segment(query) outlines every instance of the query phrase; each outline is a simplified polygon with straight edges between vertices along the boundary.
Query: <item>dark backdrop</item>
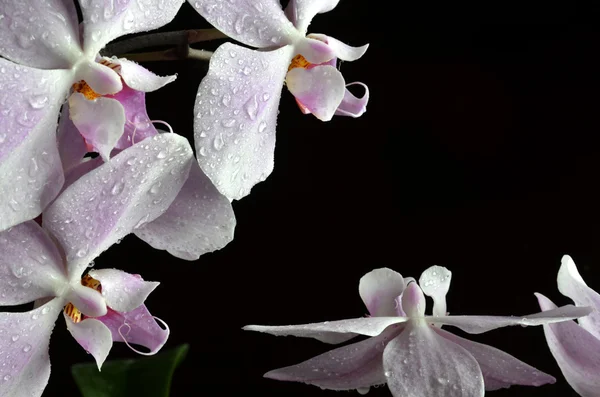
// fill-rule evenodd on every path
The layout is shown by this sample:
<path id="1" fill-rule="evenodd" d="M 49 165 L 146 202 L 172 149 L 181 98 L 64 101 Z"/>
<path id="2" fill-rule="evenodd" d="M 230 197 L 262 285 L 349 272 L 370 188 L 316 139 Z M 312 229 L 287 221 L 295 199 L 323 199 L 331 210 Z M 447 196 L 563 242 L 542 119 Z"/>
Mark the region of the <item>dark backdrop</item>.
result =
<path id="1" fill-rule="evenodd" d="M 372 44 L 363 59 L 340 66 L 347 81 L 364 81 L 372 91 L 368 111 L 361 119 L 337 118 L 327 124 L 300 113 L 291 94 L 283 89 L 278 125 L 275 172 L 242 201 L 234 203 L 238 221 L 235 240 L 224 249 L 190 263 L 155 250 L 131 235 L 96 260 L 96 267 L 118 267 L 162 283 L 147 302 L 151 311 L 169 324 L 173 333 L 166 347 L 190 342 L 190 355 L 174 375 L 173 396 L 337 396 L 336 392 L 305 385 L 262 379 L 263 372 L 302 361 L 332 348 L 315 340 L 277 337 L 240 330 L 246 324 L 286 325 L 356 317 L 366 314 L 357 289 L 360 276 L 374 268 L 391 267 L 406 276 L 417 276 L 430 265 L 445 265 L 454 272 L 447 305 L 453 314 L 528 314 L 539 310 L 533 292 L 544 293 L 560 305 L 571 302 L 556 291 L 556 276 L 563 253 L 572 255 L 585 281 L 600 290 L 599 195 L 596 185 L 600 169 L 597 110 L 600 85 L 598 51 L 600 32 L 597 24 L 573 22 L 598 18 L 596 10 L 578 8 L 574 3 L 525 9 L 520 6 L 434 9 L 399 1 L 397 11 L 386 9 L 384 2 L 343 0 L 333 12 L 316 17 L 309 31 L 326 33 L 353 45 Z M 496 392 L 491 396 L 574 396 L 546 346 L 542 327 L 511 327 L 469 337 L 504 350 L 556 377 L 558 384 L 539 388 L 516 387 Z M 208 66 L 198 61 L 154 62 L 145 65 L 159 74 L 178 73 L 178 81 L 147 97 L 150 118 L 167 120 L 179 134 L 192 138 L 193 106 L 197 87 Z M 45 396 L 78 394 L 68 368 L 75 362 L 91 361 L 59 321 L 51 341 L 52 375 Z M 209 27 L 186 3 L 175 21 L 163 30 Z M 114 347 L 111 358 L 136 356 L 120 343 Z M 372 396 L 391 396 L 386 387 L 370 391 Z M 477 23 L 494 19 L 520 22 L 499 24 Z M 217 42 L 201 48 L 215 49 Z"/>

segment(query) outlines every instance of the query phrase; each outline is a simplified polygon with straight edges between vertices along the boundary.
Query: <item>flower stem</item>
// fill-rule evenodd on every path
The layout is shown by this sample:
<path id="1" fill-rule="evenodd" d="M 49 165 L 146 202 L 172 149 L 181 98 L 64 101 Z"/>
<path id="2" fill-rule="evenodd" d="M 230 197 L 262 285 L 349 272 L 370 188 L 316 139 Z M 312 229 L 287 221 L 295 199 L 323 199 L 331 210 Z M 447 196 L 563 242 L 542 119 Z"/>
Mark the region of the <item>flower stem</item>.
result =
<path id="1" fill-rule="evenodd" d="M 154 33 L 142 35 L 112 43 L 106 46 L 100 53 L 105 56 L 119 55 L 151 47 L 166 46 L 189 46 L 189 44 L 226 38 L 229 37 L 213 28 L 211 29 L 183 30 L 170 32 Z M 151 52 L 146 54 L 155 54 Z M 181 57 L 173 59 L 182 59 Z M 132 59 L 128 56 L 127 58 Z"/>
<path id="2" fill-rule="evenodd" d="M 203 61 L 209 61 L 213 53 L 214 52 L 194 49 L 187 46 L 182 49 L 180 48 L 174 48 L 166 50 L 150 52 L 125 54 L 119 56 L 138 62 L 161 61 L 191 59 Z"/>

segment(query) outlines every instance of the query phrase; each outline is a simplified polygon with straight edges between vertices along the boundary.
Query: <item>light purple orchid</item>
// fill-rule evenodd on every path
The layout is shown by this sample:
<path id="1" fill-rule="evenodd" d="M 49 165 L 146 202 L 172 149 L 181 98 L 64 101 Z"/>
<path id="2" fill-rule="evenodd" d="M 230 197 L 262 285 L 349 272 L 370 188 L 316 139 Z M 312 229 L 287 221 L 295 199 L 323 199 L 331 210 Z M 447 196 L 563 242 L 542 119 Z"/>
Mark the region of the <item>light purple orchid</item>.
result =
<path id="1" fill-rule="evenodd" d="M 327 343 L 341 343 L 361 334 L 372 338 L 336 349 L 299 364 L 267 372 L 264 377 L 287 381 L 297 381 L 333 390 L 357 390 L 363 395 L 372 386 L 387 384 L 393 395 L 399 397 L 482 397 L 485 391 L 520 385 L 538 386 L 556 382 L 554 378 L 495 348 L 459 337 L 441 329 L 441 325 L 452 325 L 472 335 L 511 325 L 539 325 L 565 321 L 589 314 L 591 309 L 569 305 L 549 311 L 520 317 L 486 316 L 447 316 L 445 296 L 449 289 L 451 272 L 444 267 L 434 266 L 422 273 L 418 284 L 411 278 L 404 278 L 398 273 L 386 268 L 373 270 L 361 278 L 358 291 L 372 317 L 302 325 L 280 326 L 245 326 L 245 330 L 264 332 L 276 335 L 289 335 L 315 338 Z M 425 316 L 426 302 L 423 293 L 434 299 L 433 316 Z"/>
<path id="2" fill-rule="evenodd" d="M 145 281 L 138 275 L 132 275 L 116 269 L 91 270 L 82 280 L 82 274 L 87 266 L 64 261 L 61 249 L 35 221 L 28 221 L 0 233 L 0 248 L 3 252 L 0 261 L 0 305 L 16 305 L 37 301 L 36 308 L 28 312 L 16 313 L 0 313 L 0 354 L 2 361 L 0 368 L 0 396 L 25 397 L 40 396 L 48 381 L 50 373 L 49 343 L 54 324 L 62 310 L 67 328 L 78 343 L 95 358 L 99 371 L 115 341 L 144 346 L 150 350 L 149 354 L 157 353 L 169 337 L 169 328 L 161 329 L 143 303 L 159 283 Z"/>
<path id="3" fill-rule="evenodd" d="M 188 0 L 198 12 L 218 29 L 239 42 L 260 49 L 254 50 L 229 43 L 221 45 L 211 58 L 209 72 L 200 85 L 195 106 L 195 142 L 200 166 L 221 192 L 230 199 L 239 199 L 247 195 L 255 184 L 265 179 L 273 171 L 276 121 L 282 88 L 285 83 L 304 113 L 311 113 L 323 121 L 328 121 L 335 115 L 358 117 L 364 113 L 368 100 L 368 88 L 362 84 L 366 94 L 361 98 L 355 97 L 347 88 L 343 76 L 335 66 L 338 58 L 347 61 L 357 60 L 366 52 L 368 45 L 357 48 L 350 47 L 331 37 L 321 34 L 305 34 L 314 15 L 332 10 L 340 0 L 291 0 L 284 13 L 278 0 L 255 1 L 251 0 L 225 1 L 203 0 Z"/>
<path id="4" fill-rule="evenodd" d="M 234 212 L 228 199 L 219 193 L 207 177 L 203 174 L 194 158 L 189 142 L 185 138 L 173 133 L 161 133 L 147 138 L 121 151 L 105 164 L 100 157 L 82 163 L 72 168 L 66 176 L 65 189 L 43 213 L 43 225 L 53 233 L 62 245 L 69 248 L 66 252 L 67 260 L 73 263 L 88 263 L 117 241 L 132 232 L 156 249 L 166 250 L 174 256 L 187 260 L 197 260 L 202 254 L 220 249 L 232 241 L 236 223 Z"/>
<path id="5" fill-rule="evenodd" d="M 583 397 L 600 397 L 600 295 L 589 287 L 581 277 L 574 262 L 570 256 L 566 255 L 562 258 L 562 263 L 557 277 L 558 288 L 561 293 L 573 300 L 577 306 L 589 306 L 595 310 L 588 316 L 578 319 L 578 324 L 571 321 L 558 324 L 544 325 L 544 330 L 548 345 L 564 376 L 574 390 Z M 555 304 L 543 295 L 537 294 L 541 310 L 552 310 L 556 308 Z"/>
<path id="6" fill-rule="evenodd" d="M 35 217 L 56 197 L 64 181 L 64 177 L 56 141 L 56 123 L 60 107 L 68 97 L 68 115 L 89 144 L 106 159 L 122 135 L 128 121 L 126 109 L 119 101 L 108 96 L 121 92 L 124 83 L 137 91 L 151 91 L 171 81 L 172 77 L 158 77 L 137 64 L 123 59 L 106 61 L 98 56 L 99 50 L 112 40 L 122 35 L 155 29 L 171 21 L 184 0 L 87 0 L 79 2 L 84 22 L 79 26 L 74 0 L 0 0 L 0 105 L 1 122 L 0 151 L 0 231 Z"/>

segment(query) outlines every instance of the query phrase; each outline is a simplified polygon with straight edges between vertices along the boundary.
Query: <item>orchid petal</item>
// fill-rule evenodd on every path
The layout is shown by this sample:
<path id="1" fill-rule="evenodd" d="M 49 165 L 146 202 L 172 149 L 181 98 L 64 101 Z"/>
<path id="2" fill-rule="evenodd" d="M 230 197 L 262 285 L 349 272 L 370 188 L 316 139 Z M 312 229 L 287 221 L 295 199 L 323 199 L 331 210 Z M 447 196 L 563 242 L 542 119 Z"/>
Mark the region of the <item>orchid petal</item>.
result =
<path id="1" fill-rule="evenodd" d="M 394 396 L 413 397 L 483 397 L 485 389 L 481 370 L 474 357 L 464 348 L 438 335 L 428 325 L 414 325 L 409 323 L 404 331 L 386 346 L 383 355 L 383 364 L 389 388 Z"/>
<path id="2" fill-rule="evenodd" d="M 184 0 L 123 0 L 115 2 L 114 0 L 91 0 L 79 3 L 83 14 L 83 24 L 84 28 L 83 39 L 85 53 L 89 56 L 94 56 L 109 42 L 123 35 L 153 30 L 165 25 L 173 20 Z"/>
<path id="3" fill-rule="evenodd" d="M 48 351 L 49 341 L 56 320 L 65 302 L 61 298 L 56 298 L 42 306 L 24 313 L 0 313 L 0 357 L 2 357 L 2 366 L 0 366 L 0 397 L 20 397 L 41 396 L 50 376 L 50 361 Z"/>
<path id="4" fill-rule="evenodd" d="M 234 2 L 215 2 L 211 0 L 188 0 L 190 4 L 194 6 L 195 10 L 213 26 L 235 40 L 250 46 L 261 48 L 273 47 L 285 45 L 302 36 L 286 17 L 281 7 L 279 0 L 263 0 L 259 2 L 252 0 L 241 0 Z"/>
<path id="5" fill-rule="evenodd" d="M 137 91 L 150 92 L 157 90 L 170 83 L 176 80 L 177 76 L 176 75 L 162 76 L 157 75 L 135 62 L 122 58 L 111 58 L 109 61 L 120 66 L 119 74 L 125 83 L 131 88 Z"/>
<path id="6" fill-rule="evenodd" d="M 581 326 L 597 338 L 600 339 L 600 294 L 589 288 L 580 275 L 574 262 L 570 256 L 566 255 L 562 258 L 562 264 L 559 271 L 557 280 L 559 291 L 564 295 L 570 298 L 575 302 L 576 306 L 591 306 L 594 310 L 590 315 L 580 318 L 578 321 Z"/>
<path id="7" fill-rule="evenodd" d="M 18 65 L 0 58 L 0 112 L 3 116 L 0 120 L 0 203 L 0 231 L 38 216 L 59 191 L 64 181 L 64 177 L 60 159 L 56 145 L 56 122 L 60 105 L 64 100 L 69 82 L 69 72 L 61 70 L 40 70 Z"/>
<path id="8" fill-rule="evenodd" d="M 345 83 L 341 73 L 334 67 L 326 65 L 324 66 L 317 66 L 311 69 L 295 68 L 289 71 L 286 76 L 286 81 L 289 91 L 295 96 L 297 100 L 319 119 L 323 121 L 330 121 L 344 97 L 345 91 Z"/>
<path id="9" fill-rule="evenodd" d="M 108 306 L 112 309 L 119 312 L 129 312 L 142 305 L 151 292 L 160 284 L 157 282 L 148 282 L 143 280 L 141 276 L 137 275 L 133 275 L 116 269 L 103 269 L 99 270 L 91 270 L 88 274 L 93 278 L 100 281 L 102 288 L 102 295 L 105 299 Z"/>
<path id="10" fill-rule="evenodd" d="M 348 340 L 357 334 L 371 336 L 375 336 L 380 334 L 390 325 L 402 323 L 408 320 L 406 317 L 369 317 L 367 318 L 361 318 L 300 325 L 278 326 L 271 326 L 249 325 L 242 328 L 245 330 L 254 331 L 267 333 L 278 336 L 286 336 L 309 337 L 317 339 L 323 342 L 335 344 Z"/>
<path id="11" fill-rule="evenodd" d="M 0 55 L 17 63 L 43 69 L 68 69 L 76 62 L 81 53 L 79 42 L 77 11 L 72 0 L 50 0 L 46 1 L 32 0 L 20 0 L 18 1 L 3 1 L 1 5 L 2 18 L 0 20 Z"/>
<path id="12" fill-rule="evenodd" d="M 101 97 L 91 100 L 86 99 L 81 93 L 76 92 L 69 97 L 70 115 L 71 119 L 81 134 L 94 148 L 101 156 L 104 161 L 109 161 L 111 152 L 123 134 L 125 123 L 125 112 L 123 107 L 117 100 L 109 98 Z"/>
<path id="13" fill-rule="evenodd" d="M 494 347 L 483 344 L 470 341 L 438 328 L 432 328 L 436 333 L 454 343 L 461 346 L 469 352 L 476 360 L 483 374 L 485 387 L 487 391 L 497 390 L 503 388 L 508 388 L 513 385 L 538 386 L 546 384 L 552 384 L 556 382 L 555 378 L 538 370 L 537 369 Z"/>
<path id="14" fill-rule="evenodd" d="M 401 309 L 405 312 L 408 317 L 420 317 L 424 316 L 426 306 L 426 302 L 425 298 L 421 289 L 416 282 L 408 284 L 402 294 L 401 303 Z"/>
<path id="15" fill-rule="evenodd" d="M 79 283 L 73 283 L 65 295 L 65 299 L 73 304 L 80 312 L 89 317 L 97 317 L 105 315 L 107 312 L 107 304 L 100 292 Z"/>
<path id="16" fill-rule="evenodd" d="M 285 75 L 292 56 L 292 46 L 287 46 L 274 51 L 264 52 L 255 51 L 231 44 L 225 43 L 219 47 L 211 58 L 209 72 L 200 84 L 194 110 L 195 116 L 194 133 L 199 165 L 221 193 L 230 199 L 239 199 L 247 195 L 255 184 L 265 179 L 272 172 L 275 142 L 275 131 L 278 106 Z"/>
<path id="17" fill-rule="evenodd" d="M 544 331 L 548 345 L 564 376 L 573 389 L 583 397 L 597 397 L 600 389 L 600 340 L 596 338 L 589 332 L 582 327 L 571 321 L 567 321 L 556 324 L 544 325 Z M 544 312 L 556 309 L 556 305 L 543 295 L 536 294 L 541 308 Z"/>
<path id="18" fill-rule="evenodd" d="M 328 63 L 331 66 L 335 66 L 337 61 L 332 48 L 326 43 L 318 39 L 307 37 L 305 37 L 294 43 L 294 54 L 301 54 L 310 64 L 319 65 Z"/>
<path id="19" fill-rule="evenodd" d="M 98 320 L 93 318 L 88 318 L 76 323 L 68 316 L 63 313 L 66 322 L 67 328 L 75 340 L 89 353 L 93 356 L 97 364 L 99 370 L 101 370 L 102 365 L 106 359 L 112 347 L 113 342 L 111 332 L 105 324 Z"/>
<path id="20" fill-rule="evenodd" d="M 123 108 L 125 113 L 125 120 L 124 131 L 119 140 L 114 147 L 117 149 L 124 149 L 149 137 L 159 134 L 146 113 L 145 92 L 135 90 L 125 85 L 122 90 L 116 94 L 109 97 L 119 101 Z"/>
<path id="21" fill-rule="evenodd" d="M 193 153 L 186 138 L 174 134 L 160 134 L 137 144 L 119 153 L 108 162 L 80 178 L 64 191 L 44 213 L 44 227 L 51 232 L 65 250 L 69 274 L 72 279 L 77 279 L 90 262 L 110 246 L 134 230 L 136 226 L 153 220 L 165 212 L 175 198 L 187 178 L 193 158 Z"/>
<path id="22" fill-rule="evenodd" d="M 234 213 L 230 202 L 225 196 L 221 195 L 208 178 L 201 170 L 197 163 L 191 165 L 189 177 L 174 201 L 165 213 L 153 221 L 137 229 L 135 234 L 156 249 L 166 250 L 174 256 L 187 260 L 196 260 L 205 253 L 221 249 L 233 240 L 236 222 Z"/>
<path id="23" fill-rule="evenodd" d="M 298 364 L 270 371 L 263 376 L 267 378 L 285 381 L 297 381 L 317 386 L 324 389 L 337 390 L 346 390 L 366 388 L 378 385 L 385 384 L 387 380 L 384 374 L 382 355 L 386 345 L 401 332 L 403 326 L 393 326 L 388 328 L 379 335 L 362 341 L 338 348 Z"/>
<path id="24" fill-rule="evenodd" d="M 404 279 L 399 273 L 387 268 L 376 269 L 366 274 L 360 279 L 359 286 L 359 295 L 372 316 L 394 316 L 397 314 L 396 309 L 395 298 L 402 294 L 405 287 Z"/>
<path id="25" fill-rule="evenodd" d="M 120 313 L 110 309 L 106 315 L 97 319 L 105 324 L 111 331 L 113 341 L 144 346 L 151 351 L 144 354 L 154 354 L 158 352 L 166 342 L 170 333 L 169 329 L 162 329 L 157 323 L 154 318 L 147 309 L 145 305 L 142 305 L 132 311 L 124 313 Z"/>
<path id="26" fill-rule="evenodd" d="M 419 280 L 419 284 L 424 294 L 432 298 L 434 302 L 433 313 L 434 316 L 444 316 L 447 314 L 446 309 L 446 301 L 445 297 L 449 290 L 452 273 L 444 267 L 438 266 L 432 266 L 423 272 Z"/>
<path id="27" fill-rule="evenodd" d="M 75 73 L 75 81 L 85 81 L 94 92 L 101 95 L 113 94 L 119 92 L 123 87 L 121 78 L 115 70 L 101 63 L 90 60 L 86 60 L 78 63 Z"/>
<path id="28" fill-rule="evenodd" d="M 576 307 L 572 305 L 566 305 L 557 309 L 520 317 L 510 316 L 442 316 L 426 317 L 427 322 L 437 324 L 454 326 L 466 332 L 473 334 L 478 334 L 502 327 L 517 325 L 526 326 L 535 326 L 571 320 L 588 315 L 592 310 L 587 307 Z"/>
<path id="29" fill-rule="evenodd" d="M 285 10 L 285 13 L 288 18 L 301 33 L 305 35 L 310 24 L 313 18 L 318 14 L 329 12 L 335 8 L 339 2 L 339 0 L 291 0 Z"/>
<path id="30" fill-rule="evenodd" d="M 73 168 L 82 162 L 85 155 L 88 151 L 85 141 L 79 131 L 70 118 L 69 106 L 63 106 L 59 120 L 57 135 L 58 148 L 64 172 L 66 174 Z"/>
<path id="31" fill-rule="evenodd" d="M 353 85 L 361 85 L 365 89 L 365 93 L 360 99 L 355 96 L 346 88 L 345 92 L 344 97 L 342 101 L 336 110 L 335 115 L 338 116 L 347 116 L 355 118 L 362 116 L 366 112 L 366 108 L 369 100 L 369 92 L 368 88 L 365 84 L 358 82 L 346 84 L 346 87 Z"/>
<path id="32" fill-rule="evenodd" d="M 327 44 L 335 56 L 335 57 L 345 61 L 355 61 L 361 58 L 366 52 L 369 46 L 369 44 L 364 45 L 359 47 L 353 47 L 346 44 L 332 37 L 322 34 L 311 34 L 306 37 L 316 39 L 323 42 Z"/>
<path id="33" fill-rule="evenodd" d="M 34 221 L 27 221 L 0 233 L 0 294 L 0 305 L 16 305 L 31 302 L 37 299 L 58 295 L 67 282 L 63 261 L 57 248 L 45 231 Z"/>

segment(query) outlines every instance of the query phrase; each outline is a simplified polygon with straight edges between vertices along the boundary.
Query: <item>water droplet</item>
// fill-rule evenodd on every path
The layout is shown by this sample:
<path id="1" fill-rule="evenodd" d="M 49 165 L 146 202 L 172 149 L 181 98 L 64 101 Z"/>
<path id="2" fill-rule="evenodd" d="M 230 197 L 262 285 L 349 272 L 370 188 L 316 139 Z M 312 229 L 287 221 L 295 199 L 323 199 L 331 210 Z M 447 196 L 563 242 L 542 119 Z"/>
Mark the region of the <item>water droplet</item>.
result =
<path id="1" fill-rule="evenodd" d="M 242 73 L 247 76 L 251 74 L 252 70 L 250 67 L 246 66 L 242 69 Z"/>
<path id="2" fill-rule="evenodd" d="M 12 341 L 15 342 L 19 340 L 20 336 L 18 334 L 14 334 L 11 338 Z"/>
<path id="3" fill-rule="evenodd" d="M 44 307 L 41 312 L 43 316 L 44 315 L 48 313 L 50 309 L 48 307 Z"/>
<path id="4" fill-rule="evenodd" d="M 167 154 L 167 152 L 163 150 L 159 151 L 159 152 L 156 157 L 159 159 L 163 159 L 166 158 Z"/>
<path id="5" fill-rule="evenodd" d="M 120 181 L 116 181 L 111 190 L 111 193 L 114 197 L 115 196 L 121 193 L 124 189 L 124 183 Z"/>
<path id="6" fill-rule="evenodd" d="M 270 99 L 270 94 L 265 92 L 262 97 L 263 101 L 266 102 Z"/>
<path id="7" fill-rule="evenodd" d="M 127 164 L 131 166 L 132 165 L 134 165 L 137 160 L 138 159 L 134 156 L 130 158 L 126 161 Z"/>
<path id="8" fill-rule="evenodd" d="M 231 100 L 231 95 L 227 93 L 225 93 L 222 98 L 222 102 L 224 106 L 229 107 Z"/>
<path id="9" fill-rule="evenodd" d="M 253 120 L 256 118 L 258 110 L 258 102 L 255 94 L 245 103 L 244 107 L 247 113 L 251 120 Z"/>
<path id="10" fill-rule="evenodd" d="M 11 375 L 8 374 L 4 376 L 3 379 L 5 381 L 10 381 L 12 379 Z"/>
<path id="11" fill-rule="evenodd" d="M 10 206 L 12 210 L 16 212 L 20 210 L 20 206 L 18 202 L 12 198 L 9 201 L 9 206 Z"/>
<path id="12" fill-rule="evenodd" d="M 161 183 L 160 181 L 151 186 L 149 193 L 153 194 L 157 194 L 160 191 Z"/>
<path id="13" fill-rule="evenodd" d="M 225 119 L 227 120 L 223 120 L 222 123 L 223 127 L 228 128 L 230 128 L 234 126 L 236 121 L 235 119 Z"/>
<path id="14" fill-rule="evenodd" d="M 83 249 L 78 250 L 76 254 L 77 256 L 77 257 L 81 258 L 85 256 L 87 253 L 87 251 L 86 250 L 82 248 Z"/>
<path id="15" fill-rule="evenodd" d="M 50 99 L 45 95 L 38 95 L 29 98 L 29 102 L 32 108 L 36 109 L 40 109 L 45 107 Z"/>
<path id="16" fill-rule="evenodd" d="M 7 134 L 5 133 L 0 133 L 0 144 L 4 142 L 6 138 Z"/>
<path id="17" fill-rule="evenodd" d="M 265 130 L 267 126 L 266 122 L 265 121 L 261 121 L 259 124 L 258 129 L 259 133 L 263 133 Z"/>
<path id="18" fill-rule="evenodd" d="M 214 139 L 213 144 L 213 145 L 216 150 L 220 150 L 222 149 L 224 145 L 224 141 L 221 134 L 217 134 Z"/>
<path id="19" fill-rule="evenodd" d="M 202 146 L 199 150 L 199 154 L 204 157 L 208 155 L 207 154 L 206 150 L 204 146 Z"/>
<path id="20" fill-rule="evenodd" d="M 384 373 L 385 377 L 389 377 L 393 374 L 389 371 L 385 371 Z"/>
<path id="21" fill-rule="evenodd" d="M 26 353 L 30 351 L 32 347 L 30 344 L 26 344 L 23 348 L 23 352 L 27 352 Z"/>

